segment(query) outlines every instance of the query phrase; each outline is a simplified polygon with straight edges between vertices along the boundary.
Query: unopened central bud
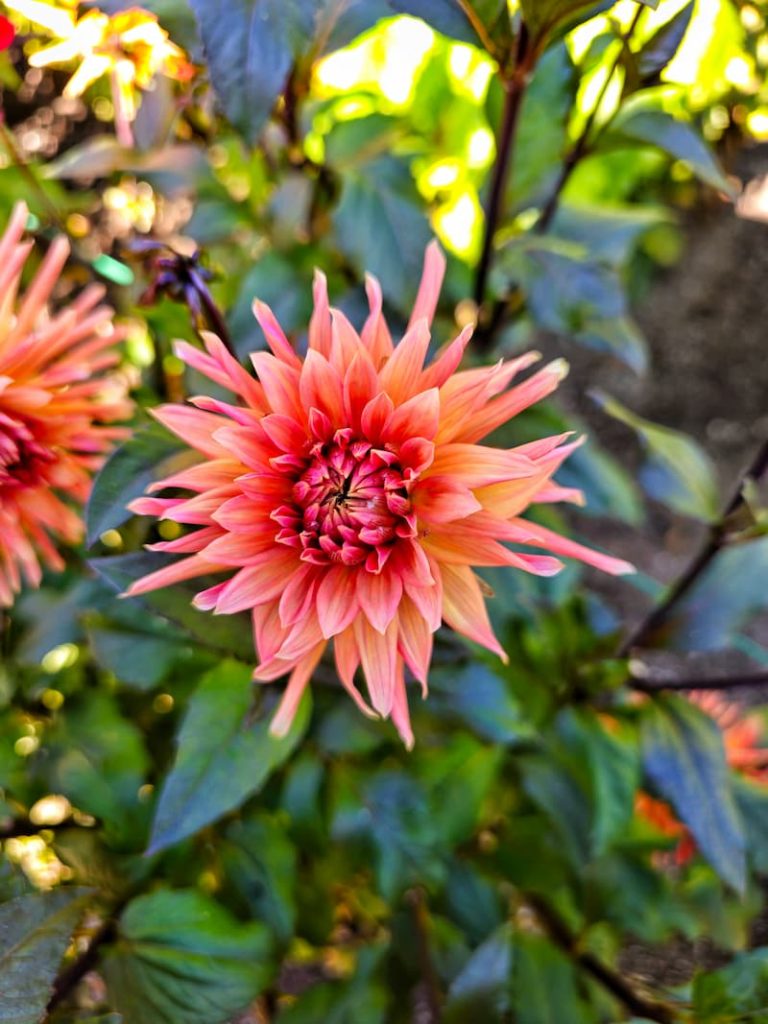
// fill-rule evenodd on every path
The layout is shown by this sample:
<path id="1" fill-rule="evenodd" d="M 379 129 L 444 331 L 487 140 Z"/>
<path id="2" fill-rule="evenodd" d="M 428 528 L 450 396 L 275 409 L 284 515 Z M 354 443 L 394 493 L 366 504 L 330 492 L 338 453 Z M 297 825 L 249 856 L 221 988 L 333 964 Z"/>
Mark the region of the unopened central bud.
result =
<path id="1" fill-rule="evenodd" d="M 368 441 L 353 438 L 350 430 L 338 430 L 330 441 L 316 443 L 293 486 L 293 504 L 281 506 L 271 516 L 282 528 L 276 537 L 279 542 L 301 549 L 301 560 L 320 565 L 336 563 L 349 566 L 363 566 L 370 572 L 380 572 L 399 538 L 413 537 L 416 532 L 416 522 L 409 496 L 410 472 L 404 473 L 395 454 L 389 450 L 376 448 Z"/>
<path id="2" fill-rule="evenodd" d="M 29 427 L 24 421 L 0 412 L 0 499 L 4 493 L 34 485 L 40 482 L 42 471 L 45 465 L 55 460 L 55 455 L 51 449 L 37 441 Z"/>

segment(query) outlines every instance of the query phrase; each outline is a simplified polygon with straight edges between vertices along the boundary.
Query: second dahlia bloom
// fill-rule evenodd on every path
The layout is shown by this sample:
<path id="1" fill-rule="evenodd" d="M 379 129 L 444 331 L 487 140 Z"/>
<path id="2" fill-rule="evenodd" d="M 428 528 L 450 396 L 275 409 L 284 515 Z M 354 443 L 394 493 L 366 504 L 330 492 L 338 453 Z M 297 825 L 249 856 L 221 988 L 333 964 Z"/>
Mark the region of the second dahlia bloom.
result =
<path id="1" fill-rule="evenodd" d="M 431 324 L 444 272 L 444 259 L 434 242 L 427 250 L 424 274 L 406 334 L 395 346 L 382 313 L 382 294 L 374 278 L 366 280 L 371 312 L 359 334 L 341 312 L 329 309 L 325 278 L 317 273 L 306 358 L 299 358 L 266 305 L 256 302 L 253 308 L 271 350 L 251 355 L 258 380 L 241 367 L 214 335 L 205 336 L 206 353 L 180 342 L 176 352 L 186 363 L 238 395 L 239 405 L 201 396 L 189 406 L 169 405 L 154 411 L 159 420 L 201 454 L 201 463 L 153 486 L 155 490 L 172 487 L 192 492 L 192 497 L 145 497 L 133 503 L 133 511 L 197 527 L 179 539 L 154 545 L 154 549 L 183 555 L 177 562 L 133 584 L 132 595 L 204 574 L 225 572 L 225 579 L 197 595 L 196 606 L 219 613 L 251 610 L 259 662 L 254 677 L 267 681 L 291 674 L 272 728 L 275 733 L 285 732 L 314 669 L 331 640 L 340 680 L 363 711 L 391 717 L 405 742 L 413 744 L 405 685 L 406 666 L 426 690 L 433 634 L 441 622 L 505 658 L 487 617 L 482 585 L 471 566 L 504 566 L 548 576 L 563 567 L 555 554 L 576 558 L 615 574 L 631 571 L 629 564 L 594 552 L 520 516 L 532 502 L 575 501 L 581 496 L 554 483 L 551 477 L 577 443 L 560 434 L 505 451 L 479 443 L 494 429 L 554 390 L 564 373 L 559 360 L 510 388 L 510 383 L 539 357 L 533 353 L 489 367 L 457 371 L 472 331 L 466 329 L 425 367 Z M 357 668 L 362 668 L 372 709 L 354 684 Z"/>
<path id="2" fill-rule="evenodd" d="M 0 243 L 0 607 L 10 605 L 23 577 L 33 586 L 39 585 L 43 565 L 56 570 L 64 567 L 54 541 L 72 544 L 80 541 L 84 527 L 77 510 L 88 497 L 92 475 L 115 440 L 126 435 L 121 428 L 104 425 L 128 417 L 132 408 L 123 397 L 124 387 L 102 375 L 119 360 L 113 346 L 120 337 L 112 325 L 112 310 L 100 304 L 104 289 L 93 285 L 54 315 L 47 304 L 69 254 L 69 245 L 62 237 L 54 241 L 25 292 L 20 291 L 21 276 L 33 243 L 22 240 L 28 213 L 22 203 L 16 207 Z"/>

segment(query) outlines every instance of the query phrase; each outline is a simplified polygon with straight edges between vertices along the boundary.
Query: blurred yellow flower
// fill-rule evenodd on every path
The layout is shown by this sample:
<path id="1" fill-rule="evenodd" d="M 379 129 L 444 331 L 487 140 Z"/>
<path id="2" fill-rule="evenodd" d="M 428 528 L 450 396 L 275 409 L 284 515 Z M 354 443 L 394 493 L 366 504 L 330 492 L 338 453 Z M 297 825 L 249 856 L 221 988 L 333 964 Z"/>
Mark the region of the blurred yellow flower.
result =
<path id="1" fill-rule="evenodd" d="M 73 11 L 66 11 L 40 4 L 38 0 L 9 0 L 9 8 L 46 28 L 61 40 L 32 54 L 29 63 L 35 68 L 80 60 L 79 66 L 65 86 L 64 95 L 68 97 L 80 96 L 89 86 L 106 74 L 110 77 L 115 114 L 115 122 L 118 139 L 123 145 L 132 145 L 131 123 L 136 116 L 136 90 L 147 88 L 157 73 L 181 80 L 188 79 L 193 71 L 182 50 L 171 41 L 154 14 L 137 7 L 110 16 L 96 9 L 90 10 L 78 19 Z"/>

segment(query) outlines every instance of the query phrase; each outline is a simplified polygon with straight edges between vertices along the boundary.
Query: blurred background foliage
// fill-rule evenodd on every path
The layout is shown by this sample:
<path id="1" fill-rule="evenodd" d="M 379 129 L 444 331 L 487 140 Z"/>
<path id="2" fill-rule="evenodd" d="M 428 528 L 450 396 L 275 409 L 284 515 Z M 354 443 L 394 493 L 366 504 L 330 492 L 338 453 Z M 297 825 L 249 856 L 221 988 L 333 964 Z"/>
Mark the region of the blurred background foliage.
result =
<path id="1" fill-rule="evenodd" d="M 239 616 L 213 619 L 193 611 L 185 586 L 126 603 L 114 595 L 145 570 L 145 525 L 129 519 L 124 506 L 179 458 L 179 448 L 141 412 L 135 435 L 102 470 L 88 509 L 89 550 L 69 552 L 68 569 L 3 617 L 0 675 L 0 1020 L 142 1024 L 380 1024 L 384 1022 L 562 1024 L 768 1021 L 765 881 L 768 865 L 768 764 L 760 699 L 768 657 L 757 623 L 765 607 L 766 513 L 759 483 L 768 456 L 760 448 L 730 496 L 699 440 L 644 418 L 602 391 L 597 422 L 620 424 L 613 455 L 593 437 L 559 476 L 588 496 L 569 528 L 629 552 L 662 521 L 678 523 L 699 554 L 669 590 L 670 564 L 647 558 L 635 582 L 607 586 L 579 568 L 550 581 L 489 570 L 494 622 L 511 659 L 508 667 L 441 634 L 427 701 L 415 710 L 416 751 L 406 755 L 389 727 L 360 717 L 324 665 L 287 738 L 268 737 L 274 688 L 252 690 L 250 624 Z M 310 316 L 312 268 L 324 269 L 334 301 L 359 323 L 365 270 L 379 276 L 393 322 L 406 323 L 427 241 L 436 233 L 451 259 L 435 330 L 438 344 L 476 318 L 475 361 L 542 344 L 608 361 L 616 380 L 655 372 L 633 313 L 661 273 L 686 257 L 681 223 L 733 201 L 758 219 L 768 208 L 759 180 L 744 191 L 735 170 L 744 149 L 768 140 L 768 5 L 731 0 L 586 2 L 568 0 L 151 0 L 151 42 L 138 49 L 115 19 L 95 42 L 81 27 L 98 10 L 117 20 L 132 4 L 6 0 L 0 9 L 15 35 L 0 56 L 0 223 L 23 196 L 41 247 L 59 230 L 74 243 L 66 289 L 101 278 L 129 329 L 124 369 L 142 408 L 198 392 L 205 384 L 172 355 L 171 342 L 206 327 L 228 333 L 240 357 L 265 344 L 249 308 L 258 295 L 300 345 Z M 507 445 L 582 424 L 556 400 L 518 417 L 497 440 Z M 544 524 L 561 514 L 539 508 Z"/>

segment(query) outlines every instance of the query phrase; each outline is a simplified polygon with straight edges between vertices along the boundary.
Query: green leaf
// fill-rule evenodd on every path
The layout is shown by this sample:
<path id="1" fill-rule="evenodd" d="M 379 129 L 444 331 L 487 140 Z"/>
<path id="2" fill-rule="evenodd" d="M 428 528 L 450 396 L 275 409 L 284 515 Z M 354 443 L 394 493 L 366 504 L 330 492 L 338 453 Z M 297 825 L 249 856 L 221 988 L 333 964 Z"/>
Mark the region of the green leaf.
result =
<path id="1" fill-rule="evenodd" d="M 647 40 L 635 57 L 639 73 L 643 80 L 653 79 L 662 72 L 677 52 L 690 23 L 694 7 L 693 0 L 689 0 L 682 8 Z"/>
<path id="2" fill-rule="evenodd" d="M 151 484 L 200 460 L 200 456 L 158 424 L 152 424 L 137 431 L 111 455 L 95 480 L 86 511 L 87 543 L 92 546 L 101 534 L 108 530 L 117 528 L 132 516 L 125 506 L 143 494 Z"/>
<path id="3" fill-rule="evenodd" d="M 433 713 L 450 718 L 474 730 L 480 736 L 497 744 L 514 745 L 532 738 L 535 733 L 533 726 L 524 717 L 517 701 L 501 677 L 481 662 L 473 661 L 464 666 L 438 667 L 430 672 L 430 706 Z"/>
<path id="4" fill-rule="evenodd" d="M 270 306 L 283 329 L 290 335 L 305 329 L 312 312 L 312 290 L 311 273 L 308 268 L 303 274 L 296 260 L 271 250 L 252 265 L 240 281 L 237 298 L 228 316 L 228 322 L 232 336 L 235 340 L 237 354 L 244 361 L 251 352 L 265 349 L 265 339 L 252 311 L 253 300 L 257 298 Z"/>
<path id="5" fill-rule="evenodd" d="M 25 895 L 0 905 L 0 1024 L 37 1024 L 43 1017 L 52 992 L 52 985 L 73 932 L 83 912 L 88 891 L 81 888 L 61 888 L 51 892 Z"/>
<path id="6" fill-rule="evenodd" d="M 103 959 L 103 971 L 111 998 L 127 1024 L 222 1024 L 247 1006 L 259 993 L 272 973 L 269 957 L 269 938 L 266 928 L 260 922 L 241 923 L 211 899 L 196 891 L 160 891 L 138 897 L 129 904 L 120 919 L 118 941 Z"/>
<path id="7" fill-rule="evenodd" d="M 482 47 L 482 42 L 461 4 L 456 0 L 388 0 L 390 6 L 395 12 L 420 18 L 426 22 L 429 26 L 447 37 Z M 501 3 L 497 0 L 490 0 L 497 10 L 497 17 L 500 16 L 502 7 L 506 8 L 506 2 Z M 472 7 L 476 8 L 481 5 L 473 0 Z"/>
<path id="8" fill-rule="evenodd" d="M 269 733 L 271 707 L 261 706 L 258 721 L 248 721 L 254 698 L 251 670 L 247 666 L 231 661 L 223 661 L 219 666 L 206 674 L 192 697 L 179 734 L 176 760 L 161 789 L 152 829 L 149 852 L 156 852 L 190 835 L 239 805 L 261 787 L 274 769 L 290 756 L 307 726 L 311 705 L 309 693 L 303 698 L 291 730 L 284 738 L 274 738 Z"/>
<path id="9" fill-rule="evenodd" d="M 192 604 L 194 596 L 213 581 L 203 577 L 186 583 L 143 594 L 131 600 L 184 629 L 204 647 L 246 660 L 253 659 L 252 628 L 246 613 L 217 616 L 196 610 Z M 88 561 L 91 567 L 116 590 L 125 591 L 133 581 L 172 562 L 174 558 L 149 552 L 140 552 L 113 557 L 95 558 Z"/>
<path id="10" fill-rule="evenodd" d="M 748 1024 L 765 1024 L 768 1020 L 768 949 L 764 948 L 738 954 L 730 964 L 718 970 L 697 975 L 693 983 L 693 1005 L 697 1024 Z"/>
<path id="11" fill-rule="evenodd" d="M 560 171 L 563 154 L 568 144 L 567 123 L 574 102 L 577 80 L 574 66 L 565 43 L 560 43 L 552 47 L 541 59 L 523 97 L 507 187 L 507 203 L 509 211 L 518 212 L 534 204 L 541 204 L 548 198 Z M 488 107 L 489 119 L 493 127 L 500 126 L 504 91 L 495 77 L 489 87 Z"/>
<path id="12" fill-rule="evenodd" d="M 514 1019 L 517 1024 L 584 1024 L 596 1023 L 597 1018 L 581 999 L 578 991 L 576 970 L 569 958 L 544 937 L 532 934 L 519 934 L 515 936 L 513 958 L 512 985 Z"/>
<path id="13" fill-rule="evenodd" d="M 764 875 L 768 873 L 768 789 L 762 781 L 755 781 L 748 778 L 737 777 L 734 781 L 734 795 L 744 826 L 749 858 L 756 871 Z"/>
<path id="14" fill-rule="evenodd" d="M 768 598 L 764 582 L 768 567 L 768 537 L 725 547 L 674 608 L 663 628 L 664 644 L 679 650 L 697 650 L 701 651 L 722 649 L 738 642 L 737 634 L 755 614 L 765 608 Z M 753 643 L 746 652 L 753 656 L 758 652 Z"/>
<path id="15" fill-rule="evenodd" d="M 593 390 L 592 396 L 606 413 L 634 430 L 647 452 L 648 459 L 639 476 L 646 490 L 652 497 L 682 514 L 712 522 L 718 515 L 719 498 L 714 467 L 709 458 L 694 440 L 682 433 L 653 423 L 634 414 L 615 399 L 601 391 Z"/>
<path id="16" fill-rule="evenodd" d="M 578 764 L 584 767 L 592 806 L 590 839 L 593 855 L 598 856 L 605 852 L 615 841 L 623 838 L 633 814 L 634 800 L 640 779 L 640 765 L 638 747 L 626 737 L 609 734 L 594 713 L 571 708 L 563 710 L 557 721 L 558 731 L 571 751 L 577 756 Z"/>
<path id="17" fill-rule="evenodd" d="M 188 0 L 197 20 L 212 84 L 219 103 L 230 122 L 250 142 L 254 142 L 266 123 L 278 98 L 283 92 L 293 63 L 309 53 L 347 44 L 354 36 L 370 27 L 387 12 L 384 4 L 369 0 L 217 0 Z"/>
<path id="18" fill-rule="evenodd" d="M 253 918 L 263 921 L 281 942 L 286 943 L 293 933 L 295 918 L 295 905 L 294 890 L 296 879 L 297 856 L 295 848 L 286 835 L 284 826 L 274 818 L 263 813 L 241 821 L 232 822 L 219 849 L 227 886 L 248 910 Z"/>
<path id="19" fill-rule="evenodd" d="M 528 313 L 537 326 L 566 336 L 579 343 L 614 355 L 640 373 L 647 362 L 645 343 L 638 328 L 630 319 L 624 286 L 616 267 L 591 259 L 585 246 L 550 237 L 528 236 L 515 237 L 503 248 L 494 277 L 497 282 L 512 280 L 525 290 Z"/>
<path id="20" fill-rule="evenodd" d="M 673 158 L 687 163 L 695 175 L 706 184 L 730 196 L 734 196 L 734 188 L 724 173 L 712 151 L 691 123 L 676 118 L 655 106 L 656 98 L 640 95 L 627 102 L 612 121 L 609 127 L 601 136 L 601 144 L 608 145 L 623 141 L 655 146 Z"/>
<path id="21" fill-rule="evenodd" d="M 594 204 L 586 203 L 561 203 L 552 221 L 550 232 L 552 236 L 582 246 L 590 259 L 616 267 L 625 266 L 645 234 L 655 228 L 670 223 L 671 218 L 669 212 L 659 207 Z"/>
<path id="22" fill-rule="evenodd" d="M 444 1010 L 445 1024 L 464 1024 L 468 1021 L 481 1021 L 485 1024 L 500 1024 L 507 1020 L 511 1004 L 511 979 L 513 960 L 513 935 L 510 923 L 504 923 L 476 949 L 459 974 L 453 981 L 448 992 Z"/>
<path id="23" fill-rule="evenodd" d="M 147 690 L 154 688 L 165 678 L 176 663 L 189 657 L 191 653 L 189 647 L 184 645 L 184 637 L 180 641 L 159 635 L 109 628 L 94 627 L 87 629 L 93 657 L 101 666 L 115 675 L 121 684 Z"/>
<path id="24" fill-rule="evenodd" d="M 293 53 L 290 31 L 296 4 L 291 0 L 188 0 L 196 17 L 211 80 L 218 101 L 231 124 L 242 133 L 249 142 L 254 142 L 268 119 L 276 100 L 283 90 L 292 65 Z"/>
<path id="25" fill-rule="evenodd" d="M 421 274 L 424 252 L 432 233 L 423 211 L 423 206 L 414 194 L 411 178 L 407 168 L 392 157 L 384 157 L 344 176 L 340 203 L 334 214 L 334 225 L 339 247 L 362 275 L 367 270 L 380 280 L 385 297 L 400 310 L 407 310 L 412 303 Z"/>
<path id="26" fill-rule="evenodd" d="M 688 826 L 703 854 L 722 878 L 736 890 L 743 891 L 745 882 L 745 841 L 729 778 L 720 729 L 712 719 L 689 701 L 675 695 L 657 696 L 646 705 L 641 721 L 642 752 L 645 770 L 661 795 L 671 803 L 680 819 Z"/>

